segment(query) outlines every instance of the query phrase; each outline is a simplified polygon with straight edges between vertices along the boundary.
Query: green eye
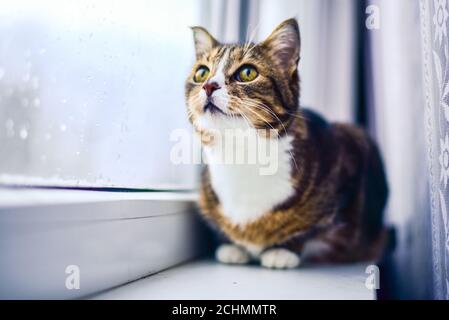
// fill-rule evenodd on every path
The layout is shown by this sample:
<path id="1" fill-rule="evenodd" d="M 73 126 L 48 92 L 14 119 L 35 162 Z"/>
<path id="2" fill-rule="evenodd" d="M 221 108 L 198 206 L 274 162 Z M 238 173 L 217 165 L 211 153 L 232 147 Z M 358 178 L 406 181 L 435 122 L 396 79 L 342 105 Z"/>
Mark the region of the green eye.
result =
<path id="1" fill-rule="evenodd" d="M 193 78 L 194 81 L 198 83 L 201 83 L 205 81 L 208 77 L 210 72 L 208 68 L 204 66 L 200 66 L 197 70 Z"/>
<path id="2" fill-rule="evenodd" d="M 241 68 L 240 68 L 236 76 L 237 80 L 241 82 L 249 82 L 254 80 L 258 75 L 258 73 L 254 66 L 245 66 Z"/>

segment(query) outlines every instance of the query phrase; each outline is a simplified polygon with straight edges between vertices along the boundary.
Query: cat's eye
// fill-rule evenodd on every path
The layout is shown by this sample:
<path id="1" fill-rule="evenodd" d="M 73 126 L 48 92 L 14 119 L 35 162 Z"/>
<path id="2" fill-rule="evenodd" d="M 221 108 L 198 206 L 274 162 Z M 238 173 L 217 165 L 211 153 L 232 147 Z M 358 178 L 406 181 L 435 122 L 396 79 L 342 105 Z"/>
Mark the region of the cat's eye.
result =
<path id="1" fill-rule="evenodd" d="M 241 82 L 249 82 L 254 80 L 258 75 L 258 73 L 255 67 L 248 65 L 246 65 L 239 69 L 236 74 L 236 79 Z"/>
<path id="2" fill-rule="evenodd" d="M 194 81 L 198 83 L 201 83 L 207 80 L 208 77 L 210 72 L 208 68 L 205 66 L 200 66 L 197 70 L 193 78 Z"/>

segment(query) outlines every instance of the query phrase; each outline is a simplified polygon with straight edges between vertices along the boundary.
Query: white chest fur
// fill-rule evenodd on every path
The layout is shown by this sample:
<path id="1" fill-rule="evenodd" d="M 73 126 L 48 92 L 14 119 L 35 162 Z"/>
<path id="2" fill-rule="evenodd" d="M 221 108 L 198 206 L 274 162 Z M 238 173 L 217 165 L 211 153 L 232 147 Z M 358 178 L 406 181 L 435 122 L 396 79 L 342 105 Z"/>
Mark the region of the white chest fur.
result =
<path id="1" fill-rule="evenodd" d="M 234 224 L 244 224 L 256 220 L 292 195 L 294 191 L 291 182 L 291 170 L 292 164 L 291 159 L 292 137 L 286 136 L 279 139 L 267 139 L 258 137 L 258 145 L 265 144 L 270 151 L 268 156 L 261 159 L 257 155 L 255 163 L 248 160 L 253 152 L 260 153 L 260 149 L 244 145 L 235 144 L 233 149 L 237 153 L 242 152 L 248 155 L 247 161 L 240 163 L 224 162 L 222 156 L 218 156 L 214 146 L 205 147 L 205 152 L 210 174 L 211 184 L 220 201 L 224 213 Z M 222 149 L 228 142 L 229 136 L 219 145 Z"/>

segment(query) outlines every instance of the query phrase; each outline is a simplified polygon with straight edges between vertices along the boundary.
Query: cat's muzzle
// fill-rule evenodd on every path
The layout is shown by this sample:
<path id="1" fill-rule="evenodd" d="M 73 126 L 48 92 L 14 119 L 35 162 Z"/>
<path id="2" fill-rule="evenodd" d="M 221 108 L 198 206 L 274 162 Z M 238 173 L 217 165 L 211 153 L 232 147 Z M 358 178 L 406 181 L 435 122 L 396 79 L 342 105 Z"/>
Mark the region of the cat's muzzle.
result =
<path id="1" fill-rule="evenodd" d="M 203 113 L 210 112 L 212 114 L 218 114 L 216 113 L 226 114 L 217 106 L 209 99 L 208 100 L 204 106 L 203 111 L 205 112 Z"/>

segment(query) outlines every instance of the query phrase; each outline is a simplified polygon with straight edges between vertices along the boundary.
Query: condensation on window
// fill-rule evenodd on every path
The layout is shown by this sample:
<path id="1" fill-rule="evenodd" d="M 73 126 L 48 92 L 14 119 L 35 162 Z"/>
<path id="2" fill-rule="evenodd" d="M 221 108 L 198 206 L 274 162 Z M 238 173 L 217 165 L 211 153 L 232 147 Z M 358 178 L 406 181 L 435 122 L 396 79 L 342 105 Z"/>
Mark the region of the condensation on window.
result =
<path id="1" fill-rule="evenodd" d="M 194 188 L 198 169 L 193 165 L 175 165 L 170 160 L 170 132 L 180 128 L 191 130 L 187 120 L 184 98 L 184 82 L 194 59 L 191 31 L 188 27 L 200 23 L 200 0 L 133 1 L 88 0 L 3 1 L 0 5 L 0 184 L 27 184 L 109 186 L 147 188 Z"/>

